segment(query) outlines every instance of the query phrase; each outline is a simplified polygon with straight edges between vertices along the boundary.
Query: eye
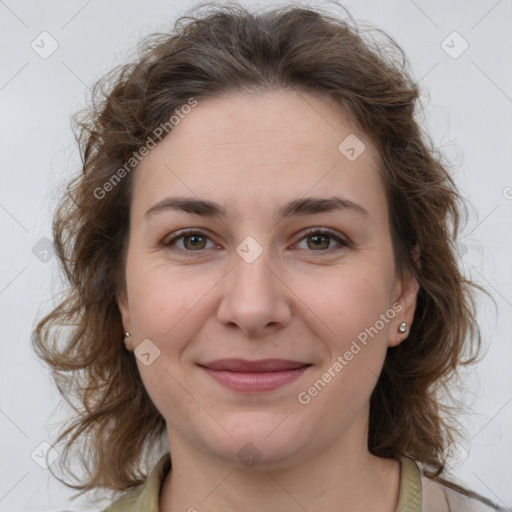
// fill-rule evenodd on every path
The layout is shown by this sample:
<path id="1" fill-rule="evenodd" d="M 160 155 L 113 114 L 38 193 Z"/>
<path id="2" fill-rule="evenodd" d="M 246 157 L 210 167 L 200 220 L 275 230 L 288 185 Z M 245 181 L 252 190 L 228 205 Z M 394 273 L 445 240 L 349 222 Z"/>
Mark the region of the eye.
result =
<path id="1" fill-rule="evenodd" d="M 210 248 L 212 247 L 206 247 L 206 242 L 211 239 L 203 232 L 192 230 L 178 232 L 173 238 L 168 241 L 164 241 L 164 246 L 169 247 L 176 252 L 183 253 L 198 252 L 203 249 Z M 183 243 L 182 247 L 176 247 L 177 241 L 182 241 Z"/>
<path id="2" fill-rule="evenodd" d="M 306 240 L 307 247 L 298 247 L 302 250 L 311 250 L 308 252 L 328 252 L 350 246 L 349 242 L 344 239 L 333 230 L 326 228 L 311 228 L 304 233 L 300 241 Z M 184 230 L 176 233 L 174 237 L 167 241 L 162 242 L 164 246 L 177 253 L 189 255 L 194 252 L 200 252 L 205 249 L 211 248 L 215 246 L 208 235 L 201 231 L 195 230 Z M 330 247 L 333 239 L 338 245 L 338 247 Z M 209 240 L 212 245 L 206 246 Z"/>
<path id="3" fill-rule="evenodd" d="M 327 252 L 331 250 L 337 250 L 343 247 L 348 247 L 349 243 L 340 236 L 333 230 L 326 228 L 321 229 L 317 228 L 310 228 L 305 234 L 301 240 L 306 240 L 306 250 L 311 249 L 315 252 Z M 332 239 L 333 240 L 338 243 L 338 247 L 330 247 Z M 304 249 L 304 247 L 299 247 L 300 249 Z"/>

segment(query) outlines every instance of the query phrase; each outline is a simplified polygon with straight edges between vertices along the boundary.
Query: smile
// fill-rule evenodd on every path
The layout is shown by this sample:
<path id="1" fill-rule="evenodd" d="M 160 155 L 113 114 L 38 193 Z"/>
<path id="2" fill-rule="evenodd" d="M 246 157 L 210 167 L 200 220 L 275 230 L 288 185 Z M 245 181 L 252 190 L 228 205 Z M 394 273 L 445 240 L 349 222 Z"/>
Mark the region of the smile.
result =
<path id="1" fill-rule="evenodd" d="M 241 392 L 252 392 L 271 391 L 292 382 L 301 376 L 312 364 L 278 359 L 269 359 L 257 361 L 249 361 L 238 359 L 225 359 L 199 365 L 204 371 L 219 383 L 233 390 Z"/>

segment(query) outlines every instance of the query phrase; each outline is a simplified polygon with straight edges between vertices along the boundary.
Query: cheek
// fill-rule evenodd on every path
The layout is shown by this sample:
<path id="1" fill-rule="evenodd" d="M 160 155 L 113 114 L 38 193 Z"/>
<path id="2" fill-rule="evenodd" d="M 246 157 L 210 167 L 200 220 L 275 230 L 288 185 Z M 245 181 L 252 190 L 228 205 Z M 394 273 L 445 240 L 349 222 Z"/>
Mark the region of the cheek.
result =
<path id="1" fill-rule="evenodd" d="M 138 332 L 138 337 L 146 337 L 159 342 L 183 329 L 183 319 L 187 318 L 204 295 L 203 283 L 193 276 L 177 272 L 164 263 L 154 263 L 150 256 L 140 253 L 131 255 L 127 262 L 127 268 L 128 294 L 130 298 L 130 313 L 133 325 Z"/>
<path id="2" fill-rule="evenodd" d="M 366 267 L 365 271 L 351 273 L 331 281 L 331 288 L 316 305 L 326 315 L 322 318 L 329 327 L 329 336 L 323 339 L 329 355 L 324 361 L 317 374 L 307 383 L 298 399 L 305 413 L 311 413 L 311 417 L 322 416 L 328 423 L 342 426 L 361 411 L 367 404 L 381 372 L 387 349 L 387 339 L 390 322 L 396 314 L 389 302 L 391 296 L 388 289 L 388 284 L 381 279 L 377 279 L 379 273 Z"/>
<path id="3" fill-rule="evenodd" d="M 311 310 L 318 313 L 317 323 L 321 324 L 323 331 L 331 342 L 331 348 L 338 352 L 347 350 L 350 342 L 363 333 L 360 338 L 364 339 L 364 333 L 377 322 L 378 336 L 372 331 L 374 337 L 386 338 L 390 314 L 384 322 L 379 319 L 389 311 L 393 314 L 390 302 L 391 298 L 391 281 L 382 277 L 388 275 L 381 266 L 368 264 L 340 270 L 325 276 L 325 281 L 316 282 L 317 287 L 315 294 L 310 294 L 310 298 L 307 302 Z"/>
<path id="4" fill-rule="evenodd" d="M 197 336 L 198 329 L 202 321 L 200 317 L 202 309 L 199 303 L 201 296 L 197 284 L 192 284 L 190 279 L 184 280 L 172 274 L 162 266 L 143 269 L 142 265 L 138 267 L 134 264 L 130 278 L 131 290 L 130 311 L 136 334 L 136 343 L 149 338 L 158 348 L 159 354 L 150 365 L 145 365 L 138 358 L 136 362 L 145 388 L 154 404 L 164 417 L 168 416 L 169 411 L 173 411 L 173 419 L 186 422 L 186 411 L 192 411 L 196 405 L 180 383 L 182 379 L 182 355 L 192 339 Z"/>

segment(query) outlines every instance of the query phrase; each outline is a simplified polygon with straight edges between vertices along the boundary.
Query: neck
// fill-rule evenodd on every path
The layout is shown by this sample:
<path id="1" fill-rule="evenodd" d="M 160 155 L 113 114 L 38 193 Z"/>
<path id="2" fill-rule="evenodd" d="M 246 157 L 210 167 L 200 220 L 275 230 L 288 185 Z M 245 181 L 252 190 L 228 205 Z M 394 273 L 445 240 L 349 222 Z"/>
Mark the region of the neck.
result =
<path id="1" fill-rule="evenodd" d="M 172 469 L 164 481 L 160 496 L 160 512 L 194 511 L 209 512 L 237 512 L 241 510 L 248 512 L 279 512 L 283 510 L 317 512 L 328 510 L 343 512 L 355 512 L 371 510 L 382 512 L 395 512 L 398 499 L 399 476 L 399 461 L 376 457 L 367 451 L 366 435 L 357 437 L 353 433 L 367 432 L 358 425 L 353 425 L 351 429 L 333 443 L 324 446 L 322 450 L 315 449 L 314 455 L 305 456 L 300 460 L 295 459 L 287 465 L 272 466 L 262 469 L 257 464 L 251 468 L 241 468 L 231 462 L 214 457 L 200 450 L 175 432 L 168 431 L 169 443 L 172 461 Z"/>

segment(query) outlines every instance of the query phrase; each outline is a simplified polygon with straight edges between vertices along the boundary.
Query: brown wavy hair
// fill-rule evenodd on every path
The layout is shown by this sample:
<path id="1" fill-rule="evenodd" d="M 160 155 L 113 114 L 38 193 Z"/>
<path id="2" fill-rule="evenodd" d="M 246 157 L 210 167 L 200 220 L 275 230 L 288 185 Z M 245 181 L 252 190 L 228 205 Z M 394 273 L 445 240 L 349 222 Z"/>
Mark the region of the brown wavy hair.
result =
<path id="1" fill-rule="evenodd" d="M 422 463 L 428 476 L 439 478 L 445 466 L 443 450 L 461 434 L 455 414 L 461 409 L 449 400 L 460 366 L 478 361 L 482 338 L 476 321 L 475 291 L 482 288 L 467 278 L 459 268 L 456 242 L 462 211 L 468 209 L 447 169 L 448 165 L 416 119 L 420 105 L 420 89 L 411 76 L 406 56 L 393 39 L 378 29 L 361 30 L 362 23 L 292 4 L 264 12 L 252 12 L 236 3 L 219 4 L 202 4 L 178 19 L 170 32 L 151 34 L 140 43 L 135 61 L 115 68 L 93 86 L 90 106 L 74 116 L 74 126 L 82 162 L 81 172 L 69 182 L 53 219 L 54 245 L 68 285 L 59 304 L 38 322 L 32 337 L 37 355 L 48 364 L 60 392 L 76 413 L 55 442 L 66 441 L 59 463 L 67 467 L 72 452 L 88 474 L 75 484 L 63 482 L 83 493 L 96 488 L 125 491 L 140 485 L 147 476 L 147 468 L 164 446 L 165 422 L 145 391 L 133 355 L 124 348 L 122 322 L 115 295 L 126 286 L 124 268 L 133 177 L 136 167 L 99 199 L 98 192 L 147 142 L 149 136 L 191 97 L 198 100 L 244 91 L 289 90 L 335 100 L 355 125 L 370 137 L 380 153 L 380 170 L 385 185 L 395 260 L 398 271 L 410 271 L 420 285 L 414 319 L 408 339 L 388 351 L 381 374 L 371 397 L 368 446 L 373 455 L 396 459 L 405 454 Z"/>

